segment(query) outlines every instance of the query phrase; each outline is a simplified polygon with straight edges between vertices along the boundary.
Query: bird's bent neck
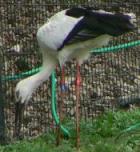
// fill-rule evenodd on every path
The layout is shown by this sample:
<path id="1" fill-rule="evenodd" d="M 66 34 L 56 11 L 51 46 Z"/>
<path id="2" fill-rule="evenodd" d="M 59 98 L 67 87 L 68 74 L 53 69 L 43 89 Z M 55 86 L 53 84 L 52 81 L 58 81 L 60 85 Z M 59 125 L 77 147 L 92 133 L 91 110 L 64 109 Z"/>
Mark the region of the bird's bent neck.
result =
<path id="1" fill-rule="evenodd" d="M 42 66 L 41 71 L 36 74 L 31 76 L 27 78 L 27 82 L 28 81 L 32 92 L 36 90 L 35 89 L 39 87 L 42 83 L 48 79 L 52 72 L 55 68 L 56 64 L 56 60 L 50 57 L 49 59 L 49 57 L 45 59 L 42 59 L 46 61 L 43 61 L 43 68 Z"/>

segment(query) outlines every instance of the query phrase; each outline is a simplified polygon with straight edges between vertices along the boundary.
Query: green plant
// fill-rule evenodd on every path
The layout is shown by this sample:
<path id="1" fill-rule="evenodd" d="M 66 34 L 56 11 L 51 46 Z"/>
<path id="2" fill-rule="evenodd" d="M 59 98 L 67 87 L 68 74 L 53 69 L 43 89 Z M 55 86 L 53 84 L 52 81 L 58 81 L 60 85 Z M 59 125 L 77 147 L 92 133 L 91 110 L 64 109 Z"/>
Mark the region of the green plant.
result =
<path id="1" fill-rule="evenodd" d="M 87 124 L 83 121 L 80 123 L 81 129 L 80 140 L 81 138 L 80 152 L 134 152 L 139 152 L 140 146 L 140 129 L 134 130 L 127 132 L 123 134 L 116 140 L 115 140 L 118 134 L 119 135 L 121 131 L 125 129 L 138 122 L 140 117 L 140 113 L 139 109 L 137 109 L 132 111 L 126 112 L 122 111 L 114 112 L 108 112 L 101 116 L 100 116 L 93 121 L 89 119 Z M 75 152 L 77 151 L 75 147 L 75 136 L 76 138 L 75 130 L 75 126 L 74 121 L 71 121 L 65 120 L 64 123 L 67 127 L 71 133 L 71 138 L 68 140 L 63 139 L 58 147 L 57 145 L 56 147 L 56 136 L 52 131 L 48 134 L 43 135 L 35 139 L 31 140 L 27 140 L 19 141 L 14 144 L 12 144 L 5 146 L 0 146 L 0 152 Z"/>

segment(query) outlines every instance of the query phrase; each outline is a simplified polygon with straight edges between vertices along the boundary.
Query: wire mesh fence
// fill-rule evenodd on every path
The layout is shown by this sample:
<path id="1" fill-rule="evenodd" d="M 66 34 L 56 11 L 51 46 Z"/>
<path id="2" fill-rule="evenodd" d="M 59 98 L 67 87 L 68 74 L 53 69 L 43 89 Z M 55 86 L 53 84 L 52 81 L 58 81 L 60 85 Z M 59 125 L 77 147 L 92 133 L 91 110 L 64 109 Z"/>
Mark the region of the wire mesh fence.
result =
<path id="1" fill-rule="evenodd" d="M 41 66 L 42 60 L 36 39 L 36 32 L 39 27 L 48 20 L 49 17 L 62 9 L 75 6 L 87 6 L 108 10 L 106 11 L 125 12 L 134 12 L 137 16 L 137 24 L 140 25 L 140 4 L 138 1 L 128 2 L 122 1 L 122 2 L 102 0 L 77 0 L 73 1 L 57 0 L 51 1 L 39 0 L 25 1 L 27 0 L 15 1 L 7 0 L 5 1 L 1 0 L 0 3 L 0 48 L 2 68 L 1 69 L 1 75 L 5 77 L 9 75 L 13 75 L 30 70 L 33 68 Z M 128 102 L 133 103 L 134 100 L 137 104 L 140 100 L 140 51 L 139 53 L 140 47 L 139 46 L 127 49 L 122 49 L 118 52 L 114 53 L 107 53 L 95 55 L 93 54 L 91 58 L 81 66 L 82 83 L 80 93 L 80 112 L 81 116 L 86 122 L 88 118 L 94 119 L 98 115 L 106 111 L 116 109 L 120 104 L 123 105 Z M 41 85 L 33 95 L 30 101 L 26 106 L 21 126 L 21 131 L 19 136 L 24 137 L 30 137 L 37 136 L 54 128 L 56 128 L 52 118 L 51 109 L 51 82 L 48 81 Z M 58 106 L 62 99 L 64 103 L 63 108 L 65 117 L 69 119 L 74 119 L 75 115 L 75 102 L 76 98 L 75 91 L 75 83 L 76 65 L 75 61 L 66 63 L 65 68 L 65 84 L 66 88 L 64 97 L 62 96 L 61 87 L 61 70 L 58 66 L 56 69 L 57 73 L 57 96 Z M 4 104 L 4 111 L 5 129 L 6 135 L 9 139 L 13 139 L 15 126 L 15 88 L 16 84 L 21 78 L 14 80 L 8 80 L 2 81 L 1 89 L 3 93 L 1 96 L 1 102 L 3 96 Z M 117 38 L 115 38 L 110 42 L 110 46 L 140 39 L 139 31 L 139 27 L 134 33 L 129 33 Z"/>

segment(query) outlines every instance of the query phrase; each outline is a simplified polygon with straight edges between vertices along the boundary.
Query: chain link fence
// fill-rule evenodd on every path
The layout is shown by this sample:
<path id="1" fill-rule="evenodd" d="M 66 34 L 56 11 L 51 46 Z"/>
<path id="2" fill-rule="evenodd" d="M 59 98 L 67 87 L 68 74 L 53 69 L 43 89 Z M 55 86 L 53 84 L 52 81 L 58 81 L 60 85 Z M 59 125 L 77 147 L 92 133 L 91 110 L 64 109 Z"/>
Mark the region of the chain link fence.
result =
<path id="1" fill-rule="evenodd" d="M 44 23 L 45 23 L 50 16 L 59 11 L 66 8 L 76 6 L 87 6 L 108 10 L 106 11 L 125 12 L 132 12 L 136 14 L 139 27 L 140 25 L 140 3 L 137 1 L 121 1 L 121 2 L 105 0 L 56 0 L 52 1 L 40 0 L 34 0 L 30 1 L 24 0 L 17 1 L 11 0 L 0 0 L 0 58 L 1 66 L 0 101 L 2 105 L 0 111 L 0 121 L 2 122 L 0 126 L 5 134 L 10 140 L 14 138 L 15 124 L 15 98 L 14 93 L 16 84 L 21 78 L 14 80 L 3 80 L 2 77 L 18 74 L 32 69 L 33 68 L 41 66 L 42 60 L 38 50 L 38 45 L 36 39 L 36 30 Z M 118 52 L 114 53 L 107 53 L 96 55 L 93 54 L 90 59 L 81 66 L 82 83 L 80 93 L 80 103 L 81 101 L 80 110 L 81 116 L 86 122 L 88 118 L 94 119 L 98 115 L 109 110 L 114 110 L 120 106 L 125 106 L 129 103 L 133 104 L 135 102 L 139 103 L 140 99 L 140 47 L 138 46 L 127 49 L 122 49 Z M 48 81 L 41 85 L 33 95 L 25 109 L 21 127 L 20 136 L 26 138 L 37 136 L 54 128 L 56 128 L 52 118 L 51 109 L 51 81 Z M 65 64 L 65 79 L 66 91 L 64 96 L 62 98 L 61 85 L 61 71 L 58 67 L 56 68 L 57 74 L 57 96 L 58 106 L 62 99 L 64 103 L 63 108 L 65 117 L 69 119 L 74 119 L 75 115 L 75 99 L 76 101 L 75 84 L 76 64 L 74 60 Z M 114 39 L 110 42 L 110 46 L 124 43 L 140 39 L 139 30 L 140 26 L 136 31 Z"/>

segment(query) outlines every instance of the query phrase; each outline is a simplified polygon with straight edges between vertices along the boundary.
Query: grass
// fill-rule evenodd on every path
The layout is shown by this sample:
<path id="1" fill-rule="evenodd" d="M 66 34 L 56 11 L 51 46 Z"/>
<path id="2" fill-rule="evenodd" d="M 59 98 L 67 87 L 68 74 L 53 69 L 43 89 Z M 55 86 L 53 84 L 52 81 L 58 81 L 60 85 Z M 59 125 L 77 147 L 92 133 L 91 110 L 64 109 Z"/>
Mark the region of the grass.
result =
<path id="1" fill-rule="evenodd" d="M 93 121 L 93 124 L 89 119 L 89 122 L 85 124 L 86 123 L 81 122 L 81 135 L 80 152 L 139 152 L 140 146 L 140 129 L 138 129 L 132 132 L 132 131 L 125 133 L 116 140 L 115 140 L 119 133 L 123 130 L 131 125 L 135 124 L 140 121 L 140 109 L 135 109 L 137 110 L 130 111 L 128 112 L 120 111 L 112 113 L 113 112 L 109 112 L 99 117 Z M 0 152 L 75 152 L 77 151 L 75 147 L 75 136 L 74 123 L 72 122 L 66 122 L 65 127 L 66 125 L 69 129 L 72 137 L 68 140 L 62 140 L 60 145 L 59 146 L 55 146 L 56 140 L 56 136 L 54 133 L 50 133 L 37 138 L 33 140 L 25 140 L 16 142 L 16 143 L 0 147 Z"/>

